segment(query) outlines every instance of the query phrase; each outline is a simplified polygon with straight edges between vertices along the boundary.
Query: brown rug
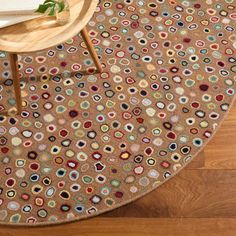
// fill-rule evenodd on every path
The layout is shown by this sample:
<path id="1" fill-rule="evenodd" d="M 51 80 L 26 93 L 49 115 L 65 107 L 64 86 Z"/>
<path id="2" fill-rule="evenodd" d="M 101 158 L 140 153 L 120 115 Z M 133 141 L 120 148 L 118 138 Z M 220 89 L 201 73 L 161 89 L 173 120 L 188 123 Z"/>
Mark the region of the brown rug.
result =
<path id="1" fill-rule="evenodd" d="M 100 4 L 95 15 L 89 24 L 90 34 L 101 58 L 105 72 L 101 75 L 93 73 L 93 64 L 84 44 L 79 36 L 50 50 L 20 58 L 21 82 L 24 110 L 20 116 L 0 116 L 0 169 L 1 173 L 0 188 L 0 220 L 2 224 L 32 225 L 62 223 L 89 217 L 108 211 L 135 200 L 159 186 L 182 169 L 204 146 L 212 136 L 228 110 L 235 93 L 236 66 L 235 51 L 236 46 L 235 23 L 235 2 L 231 0 L 193 0 L 189 1 L 163 0 L 103 0 Z M 12 83 L 7 55 L 1 51 L 1 61 L 0 110 L 6 110 L 15 105 Z"/>

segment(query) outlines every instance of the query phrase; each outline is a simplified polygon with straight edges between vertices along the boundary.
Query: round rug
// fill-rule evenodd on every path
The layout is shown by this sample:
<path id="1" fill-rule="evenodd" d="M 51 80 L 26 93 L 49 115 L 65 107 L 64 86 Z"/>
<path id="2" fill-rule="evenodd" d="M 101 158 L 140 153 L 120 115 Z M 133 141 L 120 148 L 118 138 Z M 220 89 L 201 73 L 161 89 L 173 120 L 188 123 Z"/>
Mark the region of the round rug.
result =
<path id="1" fill-rule="evenodd" d="M 105 0 L 100 2 L 96 12 L 88 27 L 104 67 L 104 73 L 95 75 L 91 58 L 80 36 L 49 50 L 32 55 L 20 56 L 21 82 L 24 110 L 20 116 L 0 116 L 0 169 L 1 173 L 0 188 L 0 220 L 2 224 L 32 225 L 62 223 L 93 216 L 126 204 L 149 192 L 159 186 L 182 169 L 202 148 L 212 136 L 225 115 L 234 97 L 236 64 L 235 53 L 236 44 L 235 25 L 235 5 L 232 0 L 215 1 L 211 0 L 178 1 L 174 0 Z M 1 52 L 1 71 L 3 79 L 1 83 L 1 110 L 7 109 L 15 104 L 9 65 L 6 54 Z"/>

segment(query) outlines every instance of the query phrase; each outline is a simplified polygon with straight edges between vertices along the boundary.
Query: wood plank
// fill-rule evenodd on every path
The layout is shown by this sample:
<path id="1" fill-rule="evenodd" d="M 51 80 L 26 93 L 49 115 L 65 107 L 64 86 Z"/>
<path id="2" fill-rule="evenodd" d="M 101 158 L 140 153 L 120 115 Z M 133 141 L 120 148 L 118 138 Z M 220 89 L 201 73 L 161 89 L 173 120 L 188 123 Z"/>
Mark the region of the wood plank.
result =
<path id="1" fill-rule="evenodd" d="M 211 235 L 218 236 L 234 236 L 236 233 L 236 219 L 216 219 L 212 218 L 192 219 L 152 219 L 138 218 L 140 219 L 132 218 L 118 218 L 114 219 L 106 218 L 95 218 L 97 219 L 88 220 L 66 225 L 61 225 L 53 227 L 30 228 L 18 228 L 0 227 L 0 236 L 43 236 L 55 236 L 53 235 L 62 236 L 66 235 L 71 236 L 83 235 L 90 236 L 123 236 L 127 235 L 132 236 L 155 236 L 159 235 L 172 236 L 176 235 L 187 236 L 207 236 Z"/>
<path id="2" fill-rule="evenodd" d="M 190 169 L 188 170 L 195 169 L 200 169 L 205 167 L 205 155 L 204 151 L 202 151 L 195 157 L 194 158 L 188 165 L 187 165 L 185 169 Z"/>
<path id="3" fill-rule="evenodd" d="M 236 217 L 236 170 L 183 170 L 181 173 L 161 186 L 156 190 L 135 202 L 126 206 L 124 206 L 110 213 L 106 213 L 103 217 L 109 217 L 113 216 L 120 217 L 150 217 L 148 218 L 157 217 L 171 217 L 175 218 L 180 217 L 191 217 L 198 218 L 208 217 L 206 218 L 215 217 Z"/>
<path id="4" fill-rule="evenodd" d="M 236 136 L 236 103 L 234 103 L 233 108 L 232 106 L 231 110 L 228 115 L 225 119 L 222 125 L 216 134 L 206 147 L 204 150 L 205 162 L 205 168 L 208 169 L 236 169 L 236 142 L 235 144 Z"/>

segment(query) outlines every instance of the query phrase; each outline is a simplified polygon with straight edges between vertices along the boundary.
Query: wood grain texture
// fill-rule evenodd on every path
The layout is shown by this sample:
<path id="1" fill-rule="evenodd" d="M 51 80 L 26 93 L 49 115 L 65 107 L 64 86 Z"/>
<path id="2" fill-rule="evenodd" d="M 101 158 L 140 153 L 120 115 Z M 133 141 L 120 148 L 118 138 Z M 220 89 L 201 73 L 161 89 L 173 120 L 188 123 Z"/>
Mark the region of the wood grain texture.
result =
<path id="1" fill-rule="evenodd" d="M 210 141 L 210 142 L 204 150 L 205 159 L 205 163 L 204 168 L 207 169 L 228 169 L 226 170 L 232 169 L 232 170 L 236 169 L 236 106 L 235 103 L 225 120 L 220 129 L 216 135 L 213 140 Z"/>
<path id="2" fill-rule="evenodd" d="M 172 219 L 164 218 L 160 219 L 132 218 L 117 218 L 113 219 L 109 218 L 103 218 L 101 219 L 97 218 L 72 224 L 49 227 L 45 227 L 29 229 L 25 228 L 16 228 L 9 230 L 6 228 L 1 228 L 0 236 L 13 236 L 17 235 L 32 236 L 66 236 L 112 236 L 122 236 L 126 235 L 133 236 L 157 236 L 161 235 L 168 236 L 218 236 L 231 236 L 235 235 L 236 229 L 236 219 L 228 218 L 221 219 L 221 218 L 216 219 L 212 218 L 192 219 Z"/>
<path id="3" fill-rule="evenodd" d="M 236 217 L 236 170 L 226 171 L 228 170 L 184 170 L 173 179 L 167 182 L 158 189 L 130 205 L 124 206 L 113 212 L 106 213 L 103 217 L 146 217 L 150 218 L 155 217 L 194 217 L 198 218 L 223 217 Z"/>
<path id="4" fill-rule="evenodd" d="M 203 151 L 201 152 L 187 165 L 185 169 L 200 169 L 205 167 L 205 152 Z"/>
<path id="5" fill-rule="evenodd" d="M 125 235 L 130 236 L 156 236 L 160 235 L 171 236 L 236 236 L 236 149 L 234 144 L 236 139 L 236 105 L 234 105 L 223 125 L 210 143 L 185 170 L 153 192 L 135 202 L 95 218 L 74 223 L 50 227 L 32 228 L 17 228 L 0 226 L 0 236 L 65 236 L 75 236 L 79 235 L 92 236 L 121 236 Z"/>
<path id="6" fill-rule="evenodd" d="M 18 68 L 18 58 L 17 54 L 9 54 L 9 59 L 11 67 L 11 75 L 12 73 L 13 84 L 15 92 L 16 103 L 17 109 L 17 113 L 20 114 L 21 114 L 22 110 L 21 90 L 20 84 L 20 80 Z"/>
<path id="7" fill-rule="evenodd" d="M 101 73 L 102 73 L 102 65 L 100 63 L 98 56 L 91 40 L 87 29 L 85 26 L 81 31 L 81 35 L 84 41 L 91 56 L 96 67 L 98 72 Z"/>
<path id="8" fill-rule="evenodd" d="M 92 17 L 98 3 L 98 0 L 68 0 L 70 6 L 71 12 L 70 10 L 71 19 L 69 23 L 62 26 L 58 25 L 53 17 L 44 17 L 37 19 L 32 20 L 11 26 L 4 28 L 0 29 L 0 50 L 10 52 L 18 53 L 38 51 L 57 45 L 73 37 L 79 33 L 87 24 Z"/>

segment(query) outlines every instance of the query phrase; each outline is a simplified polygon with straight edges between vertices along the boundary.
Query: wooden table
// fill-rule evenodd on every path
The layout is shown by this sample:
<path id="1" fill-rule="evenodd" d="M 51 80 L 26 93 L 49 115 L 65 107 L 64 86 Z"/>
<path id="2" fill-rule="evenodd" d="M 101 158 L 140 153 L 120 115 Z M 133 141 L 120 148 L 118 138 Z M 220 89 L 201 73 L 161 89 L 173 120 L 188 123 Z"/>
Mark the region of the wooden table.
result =
<path id="1" fill-rule="evenodd" d="M 46 49 L 62 43 L 75 36 L 80 32 L 86 45 L 97 68 L 98 72 L 102 73 L 102 68 L 95 50 L 90 39 L 86 26 L 89 21 L 92 17 L 96 9 L 99 0 L 68 0 L 70 7 L 70 12 L 71 18 L 68 24 L 61 26 L 57 24 L 55 18 L 51 17 L 43 17 L 0 29 L 0 50 L 5 51 L 9 53 L 10 63 L 12 71 L 12 76 L 16 99 L 17 113 L 21 115 L 22 105 L 19 74 L 18 69 L 18 59 L 17 55 L 21 53 L 29 53 Z"/>

